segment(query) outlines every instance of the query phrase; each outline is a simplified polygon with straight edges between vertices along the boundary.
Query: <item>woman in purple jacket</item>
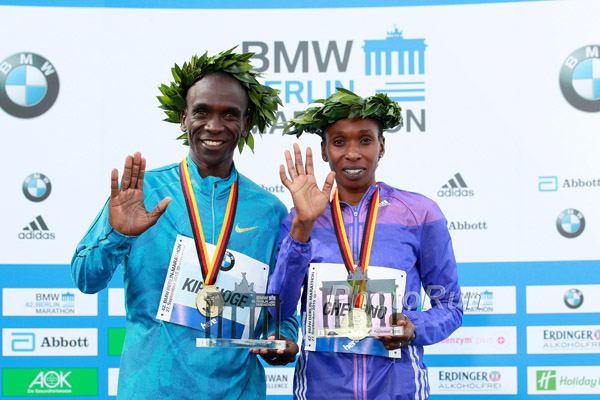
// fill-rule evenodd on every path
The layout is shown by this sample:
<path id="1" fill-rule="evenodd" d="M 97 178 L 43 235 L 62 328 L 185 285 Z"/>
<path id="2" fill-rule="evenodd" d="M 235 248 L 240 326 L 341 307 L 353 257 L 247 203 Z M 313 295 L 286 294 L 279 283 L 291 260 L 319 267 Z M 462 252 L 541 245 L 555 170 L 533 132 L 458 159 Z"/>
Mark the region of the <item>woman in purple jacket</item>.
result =
<path id="1" fill-rule="evenodd" d="M 311 148 L 307 148 L 305 165 L 298 145 L 294 145 L 294 159 L 286 150 L 287 176 L 284 166 L 280 167 L 281 180 L 293 197 L 294 207 L 282 225 L 279 241 L 280 249 L 276 268 L 269 285 L 269 292 L 281 294 L 283 319 L 291 315 L 302 297 L 303 344 L 295 375 L 294 397 L 298 399 L 423 399 L 429 396 L 427 369 L 423 362 L 423 346 L 442 341 L 462 324 L 462 310 L 456 264 L 445 218 L 436 203 L 422 195 L 397 189 L 375 179 L 378 162 L 386 151 L 383 130 L 403 124 L 399 106 L 383 93 L 364 99 L 347 90 L 337 88 L 338 92 L 319 102 L 323 106 L 310 108 L 291 121 L 285 131 L 300 136 L 304 131 L 322 136 L 321 148 L 323 160 L 329 163 L 331 170 L 321 191 L 315 181 Z M 425 311 L 420 305 L 421 286 L 428 295 L 432 306 Z M 335 178 L 337 189 L 332 189 Z"/>

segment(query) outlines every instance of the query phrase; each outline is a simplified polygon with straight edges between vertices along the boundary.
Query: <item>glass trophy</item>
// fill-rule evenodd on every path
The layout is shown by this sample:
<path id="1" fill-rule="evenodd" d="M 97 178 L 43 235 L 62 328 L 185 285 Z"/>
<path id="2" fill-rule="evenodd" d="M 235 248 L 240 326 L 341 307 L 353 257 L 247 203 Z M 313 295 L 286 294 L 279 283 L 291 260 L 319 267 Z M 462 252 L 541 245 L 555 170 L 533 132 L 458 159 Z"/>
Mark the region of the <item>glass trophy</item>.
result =
<path id="1" fill-rule="evenodd" d="M 202 325 L 204 332 L 204 337 L 196 338 L 196 347 L 211 348 L 245 348 L 286 349 L 286 340 L 266 340 L 255 337 L 255 329 L 257 320 L 262 313 L 263 317 L 262 332 L 269 335 L 268 328 L 270 316 L 269 308 L 274 309 L 274 336 L 279 338 L 280 328 L 280 295 L 256 293 L 252 290 L 253 284 L 248 285 L 245 275 L 241 284 L 235 284 L 235 290 L 223 294 L 219 292 L 215 293 L 206 293 L 205 297 L 197 301 L 198 307 L 204 321 Z"/>

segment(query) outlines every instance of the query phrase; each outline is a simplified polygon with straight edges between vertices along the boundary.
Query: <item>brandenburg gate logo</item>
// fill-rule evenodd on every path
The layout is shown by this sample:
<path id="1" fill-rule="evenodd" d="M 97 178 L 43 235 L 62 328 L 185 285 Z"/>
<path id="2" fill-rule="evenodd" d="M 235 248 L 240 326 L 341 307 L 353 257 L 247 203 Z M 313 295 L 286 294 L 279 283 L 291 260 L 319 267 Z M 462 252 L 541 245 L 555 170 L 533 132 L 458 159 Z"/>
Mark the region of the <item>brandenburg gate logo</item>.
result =
<path id="1" fill-rule="evenodd" d="M 376 91 L 387 93 L 393 101 L 425 101 L 424 81 L 425 67 L 425 51 L 427 46 L 424 39 L 407 39 L 403 37 L 403 32 L 394 27 L 394 31 L 388 32 L 386 39 L 374 40 L 366 40 L 363 47 L 365 54 L 365 76 L 380 76 L 388 78 L 384 88 Z M 394 79 L 394 77 L 401 77 L 401 79 Z"/>

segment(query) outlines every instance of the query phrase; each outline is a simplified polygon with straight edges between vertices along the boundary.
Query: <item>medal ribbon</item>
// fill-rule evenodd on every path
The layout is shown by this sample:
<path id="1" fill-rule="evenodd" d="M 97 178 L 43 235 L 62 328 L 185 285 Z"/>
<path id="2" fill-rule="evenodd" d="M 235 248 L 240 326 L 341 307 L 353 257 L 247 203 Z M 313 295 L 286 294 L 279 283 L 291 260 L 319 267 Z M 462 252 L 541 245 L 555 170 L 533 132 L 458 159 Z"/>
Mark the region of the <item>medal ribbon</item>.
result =
<path id="1" fill-rule="evenodd" d="M 352 252 L 350 247 L 345 229 L 344 223 L 339 200 L 339 192 L 336 190 L 334 201 L 331 202 L 331 211 L 335 233 L 345 266 L 350 276 L 352 276 L 356 268 L 361 268 L 365 276 L 369 266 L 370 257 L 379 204 L 379 188 L 377 187 L 370 201 L 368 208 L 363 231 L 363 235 L 359 257 L 359 265 L 355 264 L 352 256 Z M 364 295 L 357 296 L 355 307 L 362 307 Z M 358 293 L 364 293 L 366 286 L 366 280 L 362 280 L 358 289 Z M 356 293 L 356 281 L 352 281 L 353 295 Z"/>
<path id="2" fill-rule="evenodd" d="M 220 266 L 225 255 L 226 250 L 232 231 L 237 207 L 238 197 L 238 180 L 236 179 L 230 190 L 228 202 L 222 227 L 213 257 L 212 262 L 209 262 L 209 258 L 204 237 L 197 205 L 187 164 L 187 155 L 180 165 L 180 180 L 183 193 L 185 200 L 200 264 L 205 285 L 214 285 Z"/>

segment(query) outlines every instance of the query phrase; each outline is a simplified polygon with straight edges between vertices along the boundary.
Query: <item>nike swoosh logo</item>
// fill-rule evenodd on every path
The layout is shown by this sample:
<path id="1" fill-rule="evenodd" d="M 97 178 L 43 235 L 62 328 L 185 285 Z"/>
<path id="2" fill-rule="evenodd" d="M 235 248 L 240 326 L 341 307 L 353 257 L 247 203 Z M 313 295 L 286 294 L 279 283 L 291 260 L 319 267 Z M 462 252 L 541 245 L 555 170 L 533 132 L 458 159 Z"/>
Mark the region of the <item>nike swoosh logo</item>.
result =
<path id="1" fill-rule="evenodd" d="M 258 226 L 257 226 L 246 228 L 240 228 L 238 223 L 237 225 L 236 223 L 235 230 L 238 233 L 242 233 L 255 229 L 260 227 Z"/>

